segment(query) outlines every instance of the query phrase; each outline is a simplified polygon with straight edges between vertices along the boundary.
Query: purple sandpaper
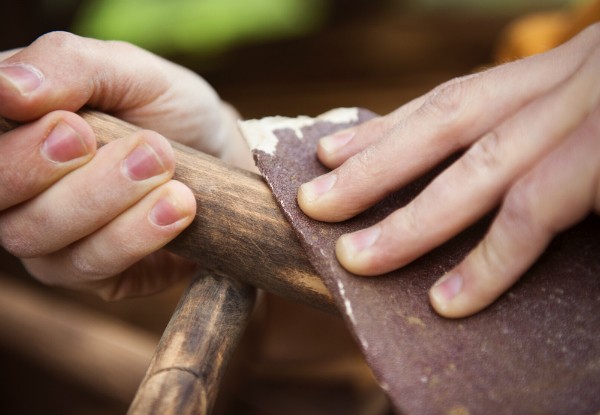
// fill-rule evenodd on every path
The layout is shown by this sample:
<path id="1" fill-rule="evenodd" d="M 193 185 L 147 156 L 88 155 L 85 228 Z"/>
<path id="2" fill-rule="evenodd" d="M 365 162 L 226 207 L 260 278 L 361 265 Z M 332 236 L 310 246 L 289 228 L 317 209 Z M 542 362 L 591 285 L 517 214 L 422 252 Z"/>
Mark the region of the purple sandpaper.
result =
<path id="1" fill-rule="evenodd" d="M 600 408 L 600 219 L 592 216 L 555 239 L 545 253 L 517 284 L 489 308 L 469 318 L 450 320 L 439 317 L 429 306 L 427 291 L 434 282 L 466 256 L 482 237 L 489 223 L 489 218 L 481 221 L 438 248 L 407 266 L 384 276 L 373 278 L 358 277 L 347 272 L 337 262 L 334 251 L 335 241 L 341 234 L 357 230 L 373 224 L 407 203 L 422 189 L 434 173 L 407 186 L 356 218 L 336 224 L 317 222 L 304 215 L 297 205 L 296 194 L 300 185 L 328 171 L 316 159 L 317 140 L 323 136 L 373 117 L 369 111 L 346 109 L 313 120 L 305 117 L 296 119 L 272 118 L 243 122 L 242 128 L 253 150 L 258 167 L 272 190 L 285 215 L 296 231 L 312 263 L 332 294 L 381 386 L 387 393 L 399 414 L 512 414 L 535 413 L 573 414 L 598 413 Z"/>

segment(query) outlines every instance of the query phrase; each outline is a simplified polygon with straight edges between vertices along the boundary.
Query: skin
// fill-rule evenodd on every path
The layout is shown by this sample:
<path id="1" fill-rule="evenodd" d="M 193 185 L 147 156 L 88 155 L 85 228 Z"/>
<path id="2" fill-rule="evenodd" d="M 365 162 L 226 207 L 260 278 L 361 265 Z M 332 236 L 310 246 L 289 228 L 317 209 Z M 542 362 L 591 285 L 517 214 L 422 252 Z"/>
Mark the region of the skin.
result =
<path id="1" fill-rule="evenodd" d="M 0 54 L 0 115 L 23 122 L 23 126 L 0 136 L 0 245 L 20 259 L 31 274 L 44 283 L 91 291 L 109 300 L 153 293 L 192 273 L 195 265 L 161 249 L 191 223 L 196 211 L 196 204 L 190 188 L 172 179 L 175 163 L 172 150 L 165 136 L 214 155 L 243 167 L 250 167 L 253 163 L 235 127 L 236 113 L 223 103 L 206 82 L 192 72 L 126 43 L 100 41 L 58 32 L 43 36 L 27 48 Z M 93 130 L 75 112 L 84 106 L 105 111 L 146 129 L 97 149 Z"/>
<path id="2" fill-rule="evenodd" d="M 336 247 L 337 257 L 345 268 L 358 275 L 374 276 L 402 267 L 456 235 L 492 209 L 499 206 L 498 214 L 484 239 L 457 267 L 446 274 L 431 288 L 429 295 L 432 306 L 442 316 L 456 318 L 471 315 L 488 306 L 517 281 L 541 254 L 555 235 L 580 221 L 589 214 L 600 212 L 600 25 L 596 23 L 568 43 L 546 53 L 496 67 L 483 72 L 449 81 L 389 114 L 348 130 L 321 139 L 317 152 L 319 159 L 333 171 L 301 186 L 298 195 L 299 205 L 307 215 L 322 221 L 343 221 L 365 210 L 391 192 L 400 188 L 460 149 L 465 152 L 410 203 L 372 227 L 340 237 Z"/>

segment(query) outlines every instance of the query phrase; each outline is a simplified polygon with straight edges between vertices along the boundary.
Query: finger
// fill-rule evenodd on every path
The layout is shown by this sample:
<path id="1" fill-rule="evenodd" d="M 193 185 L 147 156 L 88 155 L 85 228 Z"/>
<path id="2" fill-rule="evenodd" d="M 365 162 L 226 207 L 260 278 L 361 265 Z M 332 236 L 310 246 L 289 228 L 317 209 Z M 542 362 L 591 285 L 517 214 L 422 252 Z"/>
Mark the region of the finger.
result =
<path id="1" fill-rule="evenodd" d="M 21 50 L 21 48 L 17 48 L 19 49 L 13 49 L 0 52 L 0 61 L 4 60 L 10 57 L 15 54 Z"/>
<path id="2" fill-rule="evenodd" d="M 197 273 L 199 268 L 198 264 L 178 256 L 166 250 L 162 249 L 145 257 L 139 262 L 114 277 L 89 283 L 84 286 L 77 286 L 72 288 L 94 293 L 106 301 L 116 301 L 128 298 L 152 295 L 170 287 L 182 279 L 188 279 Z"/>
<path id="3" fill-rule="evenodd" d="M 29 199 L 47 188 L 69 172 L 88 162 L 94 154 L 96 147 L 96 141 L 92 130 L 81 118 L 72 113 L 61 111 L 56 111 L 31 124 L 22 126 L 0 136 L 0 211 Z"/>
<path id="4" fill-rule="evenodd" d="M 349 128 L 321 138 L 318 143 L 317 150 L 317 155 L 320 161 L 326 166 L 333 169 L 338 167 L 351 157 L 362 151 L 368 147 L 393 134 L 399 129 L 404 120 L 424 105 L 434 92 L 430 92 L 414 99 L 403 105 L 385 116 L 369 120 L 363 123 L 358 126 Z M 449 88 L 454 84 L 468 81 L 472 77 L 479 76 L 479 74 L 473 74 L 453 79 L 444 84 L 444 88 Z"/>
<path id="5" fill-rule="evenodd" d="M 87 103 L 99 109 L 119 111 L 125 107 L 141 106 L 167 89 L 165 77 L 156 76 L 152 55 L 143 52 L 130 45 L 82 38 L 64 32 L 53 32 L 39 38 L 34 43 L 3 61 L 0 68 L 0 113 L 12 119 L 24 121 L 34 119 L 54 109 L 77 110 Z M 131 54 L 128 60 L 123 59 L 126 53 Z M 129 63 L 118 66 L 119 61 Z M 141 78 L 145 85 L 136 80 Z M 73 65 L 77 65 L 77 70 L 73 70 Z"/>
<path id="6" fill-rule="evenodd" d="M 101 148 L 90 162 L 65 177 L 53 186 L 32 200 L 8 211 L 0 217 L 0 243 L 16 257 L 24 258 L 45 255 L 63 248 L 100 228 L 124 211 L 157 186 L 167 181 L 172 177 L 174 169 L 174 158 L 171 146 L 165 138 L 153 132 L 141 131 L 123 139 L 112 142 Z"/>
<path id="7" fill-rule="evenodd" d="M 439 176 L 408 205 L 392 214 L 374 227 L 344 236 L 337 243 L 338 260 L 352 272 L 363 275 L 377 275 L 400 267 L 439 245 L 475 221 L 499 203 L 503 195 L 511 184 L 557 146 L 574 130 L 579 126 L 600 100 L 600 85 L 596 82 L 597 68 L 600 63 L 600 51 L 598 49 L 574 75 L 550 93 L 536 100 L 496 129 L 482 138 L 455 163 Z"/>
<path id="8" fill-rule="evenodd" d="M 353 156 L 371 145 L 379 141 L 393 130 L 391 127 L 400 123 L 417 109 L 421 106 L 427 96 L 421 96 L 403 105 L 399 108 L 384 117 L 378 117 L 367 121 L 361 124 L 360 127 L 352 127 L 321 138 L 318 143 L 317 150 L 318 159 L 327 167 L 333 169 L 338 167 L 349 158 Z"/>
<path id="9" fill-rule="evenodd" d="M 501 209 L 484 240 L 453 270 L 439 280 L 430 291 L 430 300 L 436 311 L 446 317 L 463 317 L 474 313 L 488 306 L 513 284 L 538 258 L 556 234 L 578 222 L 590 212 L 600 193 L 600 110 L 596 110 L 573 136 L 559 147 L 532 171 L 512 187 Z"/>
<path id="10" fill-rule="evenodd" d="M 502 65 L 486 71 L 469 75 L 451 80 L 428 93 L 411 101 L 386 116 L 323 138 L 319 142 L 317 153 L 321 162 L 331 168 L 336 168 L 350 158 L 384 137 L 397 135 L 402 138 L 401 131 L 407 127 L 401 123 L 421 107 L 423 109 L 441 107 L 435 101 L 444 100 L 444 96 L 454 96 L 449 92 L 463 84 L 475 83 L 475 77 L 482 77 L 481 83 L 498 83 L 498 85 L 506 85 L 504 81 L 522 68 L 524 78 L 511 80 L 518 83 L 505 94 L 500 89 L 482 97 L 485 101 L 482 105 L 492 110 L 491 106 L 502 109 L 509 100 L 514 99 L 512 106 L 506 108 L 513 113 L 522 102 L 526 102 L 533 96 L 543 92 L 562 80 L 575 70 L 581 59 L 571 55 L 581 46 L 584 55 L 597 44 L 599 25 L 595 25 L 568 44 L 524 60 L 513 62 L 509 65 Z M 461 108 L 459 103 L 453 103 L 447 98 L 449 108 L 457 107 L 454 122 L 457 128 L 451 128 L 465 135 L 471 127 L 471 121 L 481 121 L 481 119 L 470 120 L 467 107 Z M 547 67 L 558 62 L 561 64 L 551 74 L 547 74 Z M 542 78 L 537 71 L 546 72 L 545 84 L 538 82 Z M 570 62 L 566 65 L 561 55 L 565 55 Z M 474 126 L 474 138 L 480 134 Z M 503 111 L 497 115 L 501 116 L 507 112 Z"/>
<path id="11" fill-rule="evenodd" d="M 231 131 L 231 122 L 225 122 L 226 115 L 218 96 L 204 80 L 194 73 L 128 43 L 84 38 L 65 32 L 51 32 L 39 38 L 33 43 L 0 63 L 0 114 L 12 119 L 24 121 L 35 119 L 52 110 L 58 109 L 76 111 L 86 105 L 112 114 L 142 127 L 156 131 L 170 138 L 189 145 L 200 145 L 199 149 L 216 154 Z M 170 115 L 169 123 L 164 120 L 165 115 Z"/>
<path id="12" fill-rule="evenodd" d="M 571 43 L 548 53 L 493 69 L 477 76 L 443 85 L 429 94 L 422 106 L 398 125 L 388 125 L 390 132 L 383 138 L 347 160 L 338 169 L 301 186 L 298 195 L 298 202 L 303 211 L 314 219 L 328 221 L 341 221 L 353 216 L 371 206 L 386 195 L 410 182 L 459 149 L 465 147 L 538 96 L 545 93 L 573 74 L 593 47 L 591 40 L 600 39 L 600 30 L 590 30 Z M 561 65 L 554 64 L 560 58 Z"/>
<path id="13" fill-rule="evenodd" d="M 175 268 L 169 272 L 157 263 L 136 266 L 137 276 L 128 269 L 175 238 L 194 218 L 196 207 L 194 196 L 189 188 L 177 181 L 169 181 L 154 190 L 137 203 L 100 229 L 87 237 L 51 255 L 24 261 L 25 266 L 32 275 L 47 284 L 82 289 L 92 288 L 101 291 L 106 298 L 113 299 L 134 295 L 142 295 L 157 291 L 165 284 L 171 283 Z M 173 265 L 172 259 L 166 264 Z M 167 258 L 161 254 L 162 260 Z"/>

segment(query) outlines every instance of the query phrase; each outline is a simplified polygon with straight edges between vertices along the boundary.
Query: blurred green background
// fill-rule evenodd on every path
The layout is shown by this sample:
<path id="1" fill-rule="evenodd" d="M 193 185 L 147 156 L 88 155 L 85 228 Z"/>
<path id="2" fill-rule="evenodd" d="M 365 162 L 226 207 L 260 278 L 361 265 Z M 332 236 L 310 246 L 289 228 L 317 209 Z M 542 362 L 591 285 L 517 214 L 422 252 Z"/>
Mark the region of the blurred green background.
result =
<path id="1" fill-rule="evenodd" d="M 82 2 L 72 25 L 73 31 L 82 35 L 104 39 L 119 39 L 128 41 L 159 53 L 179 53 L 212 54 L 224 51 L 239 44 L 268 41 L 274 39 L 305 35 L 315 31 L 327 23 L 328 19 L 335 18 L 336 9 L 357 7 L 356 2 L 348 1 L 346 6 L 342 3 L 329 0 L 105 0 L 88 0 Z M 545 8 L 561 7 L 579 0 L 409 0 L 380 1 L 370 0 L 371 5 L 385 5 L 411 13 L 419 12 L 497 14 L 512 14 Z M 57 1 L 49 2 L 49 7 L 56 7 Z"/>
<path id="2" fill-rule="evenodd" d="M 366 10 L 387 9 L 400 10 L 405 14 L 422 13 L 488 15 L 518 15 L 534 10 L 559 8 L 588 0 L 338 0 L 98 0 L 0 0 L 0 4 L 9 18 L 0 28 L 0 45 L 4 48 L 21 46 L 30 42 L 39 34 L 56 29 L 72 31 L 79 34 L 104 39 L 116 39 L 128 41 L 161 54 L 190 53 L 200 55 L 213 55 L 241 44 L 261 42 L 310 34 L 345 15 L 359 14 Z"/>

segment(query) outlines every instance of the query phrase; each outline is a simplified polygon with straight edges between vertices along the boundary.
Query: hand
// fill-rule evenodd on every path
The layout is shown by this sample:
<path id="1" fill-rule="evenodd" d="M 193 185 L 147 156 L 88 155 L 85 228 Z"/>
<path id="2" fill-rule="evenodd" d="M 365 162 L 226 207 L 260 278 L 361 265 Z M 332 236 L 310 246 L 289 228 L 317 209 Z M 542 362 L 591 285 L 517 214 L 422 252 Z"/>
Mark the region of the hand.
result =
<path id="1" fill-rule="evenodd" d="M 549 52 L 448 82 L 386 116 L 321 139 L 318 148 L 318 158 L 333 171 L 301 186 L 297 199 L 304 212 L 315 219 L 326 221 L 343 221 L 366 209 L 391 192 L 407 184 L 458 150 L 465 150 L 462 156 L 435 179 L 409 204 L 370 228 L 342 236 L 336 246 L 337 258 L 346 269 L 360 275 L 378 275 L 403 266 L 449 239 L 500 204 L 500 210 L 484 239 L 457 267 L 446 274 L 430 289 L 430 301 L 437 312 L 446 317 L 463 317 L 474 313 L 489 305 L 515 282 L 541 254 L 554 235 L 578 222 L 592 211 L 600 212 L 600 24 L 595 24 L 568 43 Z"/>
<path id="2" fill-rule="evenodd" d="M 24 122 L 22 126 L 0 137 L 0 244 L 21 259 L 31 274 L 45 283 L 95 291 L 105 298 L 112 299 L 155 292 L 194 270 L 194 264 L 159 249 L 180 233 L 194 218 L 196 206 L 192 191 L 179 182 L 172 180 L 174 161 L 172 149 L 163 135 L 239 164 L 247 163 L 241 139 L 237 138 L 234 113 L 201 78 L 189 71 L 129 44 L 81 38 L 67 33 L 52 33 L 42 37 L 25 49 L 3 53 L 0 57 L 0 116 Z M 74 113 L 84 106 L 104 111 L 148 129 L 117 140 L 97 150 L 94 133 L 84 120 Z"/>

